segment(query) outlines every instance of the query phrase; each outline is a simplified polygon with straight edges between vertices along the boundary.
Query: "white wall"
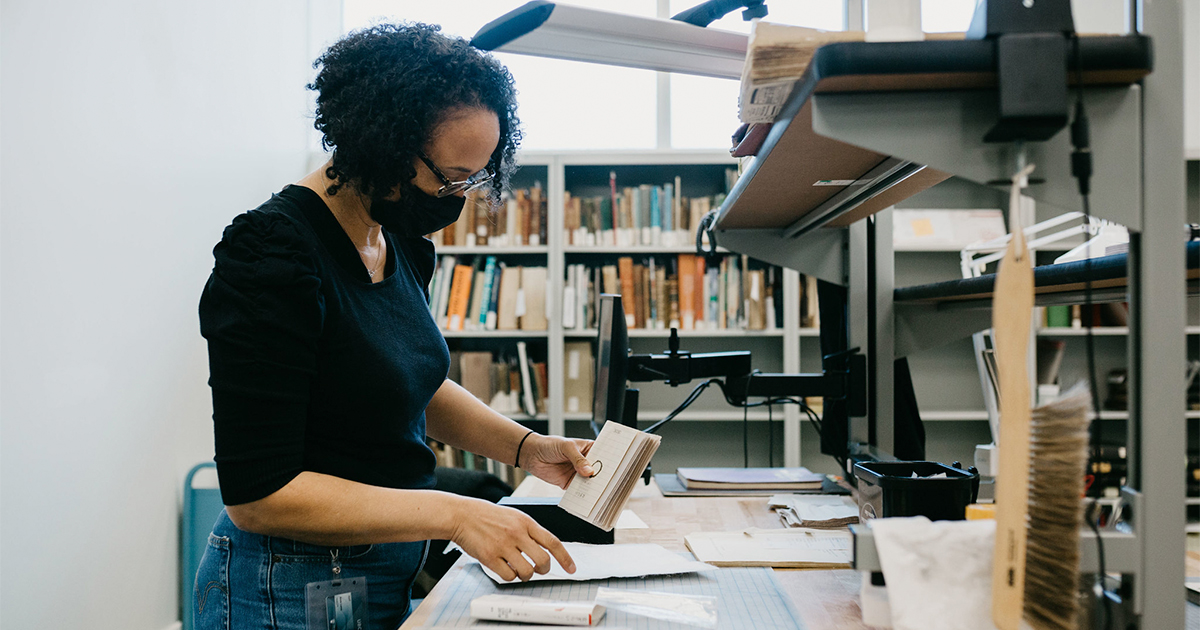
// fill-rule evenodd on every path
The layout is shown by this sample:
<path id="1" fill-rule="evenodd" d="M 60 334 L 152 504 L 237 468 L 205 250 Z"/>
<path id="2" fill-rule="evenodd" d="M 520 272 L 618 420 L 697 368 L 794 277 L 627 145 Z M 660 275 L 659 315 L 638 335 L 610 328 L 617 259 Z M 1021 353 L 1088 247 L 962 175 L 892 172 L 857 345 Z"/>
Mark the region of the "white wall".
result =
<path id="1" fill-rule="evenodd" d="M 310 78 L 315 38 L 340 29 L 337 0 L 212 0 L 205 2 L 3 0 L 0 17 L 0 557 L 0 628 L 165 628 L 177 619 L 177 517 L 182 477 L 190 466 L 213 455 L 205 343 L 198 334 L 197 302 L 212 263 L 211 250 L 229 220 L 304 173 L 311 121 L 305 84 Z"/>
<path id="2" fill-rule="evenodd" d="M 1184 0 L 1183 11 L 1184 24 L 1183 28 L 1184 50 L 1184 147 L 1187 158 L 1200 161 L 1200 0 Z"/>

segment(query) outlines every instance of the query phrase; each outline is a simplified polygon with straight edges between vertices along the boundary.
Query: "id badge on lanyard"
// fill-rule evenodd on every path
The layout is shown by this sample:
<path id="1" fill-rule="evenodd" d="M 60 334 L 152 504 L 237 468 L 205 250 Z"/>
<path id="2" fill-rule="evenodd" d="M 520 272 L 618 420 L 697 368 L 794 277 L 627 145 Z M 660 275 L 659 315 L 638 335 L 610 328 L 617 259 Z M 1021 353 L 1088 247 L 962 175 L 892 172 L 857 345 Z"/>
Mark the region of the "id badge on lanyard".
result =
<path id="1" fill-rule="evenodd" d="M 367 591 L 367 577 L 333 579 L 329 581 L 308 583 L 306 589 L 307 630 L 366 630 L 368 626 Z M 341 565 L 334 550 L 333 555 L 333 572 L 336 577 L 341 575 Z"/>

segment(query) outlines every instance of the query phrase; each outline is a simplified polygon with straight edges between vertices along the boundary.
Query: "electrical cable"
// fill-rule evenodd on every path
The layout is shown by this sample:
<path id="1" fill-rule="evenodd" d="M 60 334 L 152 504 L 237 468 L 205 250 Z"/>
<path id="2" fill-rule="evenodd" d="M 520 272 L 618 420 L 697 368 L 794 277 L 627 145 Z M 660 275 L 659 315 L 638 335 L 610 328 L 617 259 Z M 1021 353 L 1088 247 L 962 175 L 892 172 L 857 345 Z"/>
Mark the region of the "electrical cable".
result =
<path id="1" fill-rule="evenodd" d="M 1076 76 L 1076 95 L 1075 115 L 1070 130 L 1072 148 L 1071 161 L 1072 174 L 1077 180 L 1081 198 L 1085 224 L 1089 229 L 1092 225 L 1089 200 L 1091 175 L 1093 170 L 1088 121 L 1085 110 L 1083 94 L 1083 70 L 1079 35 L 1074 33 L 1072 39 Z M 1103 445 L 1098 386 L 1095 365 L 1093 301 L 1091 271 L 1091 238 L 1085 253 L 1085 304 L 1087 312 L 1086 357 L 1093 415 L 1091 439 L 1092 450 L 1088 468 L 1094 472 Z M 1088 488 L 1091 499 L 1086 519 L 1096 535 L 1098 558 L 1098 568 L 1094 593 L 1103 601 L 1104 617 L 1103 627 L 1107 630 L 1112 628 L 1112 605 L 1105 588 L 1106 570 L 1104 544 L 1097 521 L 1100 515 L 1097 499 L 1102 489 L 1093 476 L 1093 488 Z"/>
<path id="2" fill-rule="evenodd" d="M 717 384 L 724 392 L 724 383 L 719 379 L 713 378 L 698 384 L 679 406 L 678 406 L 664 418 L 656 422 L 642 431 L 648 433 L 654 433 L 664 424 L 672 420 L 698 399 L 700 394 L 710 385 Z"/>
<path id="3" fill-rule="evenodd" d="M 768 466 L 773 468 L 774 439 L 773 430 L 773 404 L 767 404 L 768 416 L 767 424 L 768 434 Z"/>
<path id="4" fill-rule="evenodd" d="M 748 399 L 752 380 L 755 374 L 759 373 L 759 370 L 754 370 L 746 377 L 746 384 L 743 399 L 743 440 L 744 462 L 744 467 L 749 469 L 748 432 L 748 415 L 749 403 Z"/>
<path id="5" fill-rule="evenodd" d="M 749 402 L 744 395 L 740 403 L 730 398 L 725 382 L 718 378 L 711 378 L 698 384 L 680 404 L 665 417 L 642 431 L 654 434 L 660 427 L 678 416 L 699 398 L 703 391 L 714 384 L 721 390 L 727 404 L 744 409 L 743 427 L 747 427 L 748 409 L 754 407 L 767 406 L 770 414 L 770 406 L 778 404 L 793 404 L 798 406 L 820 435 L 823 425 L 820 416 L 802 401 L 789 397 L 773 397 L 757 402 Z M 843 471 L 846 467 L 846 461 L 844 457 L 834 456 Z M 755 374 L 762 373 L 758 370 L 754 370 L 749 376 L 744 393 L 748 395 L 749 389 L 749 381 Z M 744 450 L 748 467 L 748 441 L 744 441 Z"/>

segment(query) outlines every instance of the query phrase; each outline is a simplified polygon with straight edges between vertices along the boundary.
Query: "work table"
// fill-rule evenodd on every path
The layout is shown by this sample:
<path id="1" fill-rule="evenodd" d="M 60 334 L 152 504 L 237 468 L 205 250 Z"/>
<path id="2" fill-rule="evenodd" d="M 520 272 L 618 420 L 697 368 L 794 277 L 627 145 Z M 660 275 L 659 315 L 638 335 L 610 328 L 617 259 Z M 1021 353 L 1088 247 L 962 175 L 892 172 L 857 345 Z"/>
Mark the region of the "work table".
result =
<path id="1" fill-rule="evenodd" d="M 616 529 L 616 543 L 654 543 L 672 551 L 687 552 L 683 537 L 696 531 L 730 531 L 752 527 L 775 529 L 782 527 L 776 514 L 767 507 L 767 497 L 664 497 L 652 481 L 649 486 L 639 485 L 625 508 L 632 511 L 649 526 L 644 529 Z M 775 569 L 775 575 L 808 630 L 829 630 L 836 629 L 865 630 L 870 628 L 862 623 L 858 600 L 860 577 L 854 570 L 807 570 Z M 421 628 L 443 594 L 443 588 L 467 565 L 465 556 L 457 562 L 404 624 L 402 630 Z M 528 497 L 561 495 L 561 490 L 529 476 L 513 494 Z"/>

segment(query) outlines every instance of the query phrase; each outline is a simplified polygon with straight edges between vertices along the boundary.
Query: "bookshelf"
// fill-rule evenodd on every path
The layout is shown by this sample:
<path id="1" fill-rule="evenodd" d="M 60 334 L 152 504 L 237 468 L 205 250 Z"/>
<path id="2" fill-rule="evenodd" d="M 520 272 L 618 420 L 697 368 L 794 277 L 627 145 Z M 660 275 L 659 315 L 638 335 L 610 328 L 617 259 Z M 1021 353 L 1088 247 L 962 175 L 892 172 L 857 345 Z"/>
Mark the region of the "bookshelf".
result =
<path id="1" fill-rule="evenodd" d="M 610 174 L 615 174 L 618 187 L 681 182 L 682 197 L 711 197 L 726 192 L 726 169 L 737 169 L 737 162 L 722 151 L 652 151 L 624 152 L 524 152 L 520 157 L 521 168 L 510 183 L 513 190 L 540 187 L 546 203 L 546 240 L 536 245 L 488 245 L 481 239 L 474 245 L 436 245 L 439 263 L 448 255 L 472 265 L 476 259 L 490 257 L 516 265 L 545 266 L 546 274 L 545 294 L 547 322 L 544 330 L 447 330 L 443 332 L 452 352 L 488 350 L 503 355 L 520 340 L 541 357 L 543 347 L 548 379 L 546 413 L 535 416 L 511 416 L 522 423 L 541 422 L 551 434 L 586 436 L 589 400 L 577 411 L 568 411 L 564 394 L 566 371 L 565 345 L 596 339 L 594 328 L 563 327 L 563 296 L 568 265 L 609 265 L 626 256 L 640 262 L 653 258 L 658 262 L 696 253 L 690 224 L 673 239 L 653 244 L 627 243 L 572 244 L 566 229 L 564 199 L 611 195 Z M 817 338 L 816 328 L 800 328 L 801 277 L 797 272 L 777 268 L 780 306 L 773 329 L 751 330 L 736 328 L 679 330 L 684 349 L 696 352 L 744 349 L 753 352 L 755 367 L 767 371 L 800 371 L 801 338 Z M 790 405 L 776 407 L 771 415 L 759 408 L 745 415 L 761 432 L 770 416 L 777 446 L 776 464 L 799 465 L 800 414 Z M 676 419 L 676 423 L 702 422 L 709 427 L 723 423 L 740 425 L 744 413 L 725 404 L 716 392 L 706 392 L 693 407 Z M 648 422 L 662 418 L 682 400 L 691 387 L 670 388 L 656 383 L 643 383 L 639 419 Z M 629 328 L 630 345 L 634 352 L 664 352 L 670 329 L 665 328 Z M 686 431 L 692 439 L 680 450 L 713 450 L 717 445 L 702 446 L 705 432 Z M 809 360 L 820 362 L 816 343 L 803 349 L 818 354 Z M 673 460 L 670 447 L 655 460 Z M 751 446 L 766 442 L 766 436 L 757 436 Z M 735 256 L 722 248 L 717 252 Z M 741 447 L 735 449 L 740 462 Z"/>
<path id="2" fill-rule="evenodd" d="M 445 331 L 451 350 L 486 348 L 503 352 L 520 340 L 544 349 L 548 375 L 547 412 L 534 417 L 516 416 L 517 421 L 536 423 L 555 435 L 587 436 L 588 409 L 572 412 L 565 410 L 565 344 L 596 339 L 596 330 L 563 327 L 562 301 L 567 265 L 614 260 L 621 256 L 661 258 L 695 253 L 691 242 L 668 245 L 571 245 L 565 232 L 563 200 L 568 192 L 573 196 L 610 194 L 609 173 L 616 172 L 618 184 L 674 181 L 676 174 L 682 179 L 685 195 L 718 193 L 724 186 L 724 170 L 737 164 L 723 152 L 636 151 L 632 152 L 527 152 L 520 156 L 522 167 L 513 180 L 513 187 L 542 186 L 547 204 L 547 242 L 536 246 L 437 246 L 438 256 L 488 256 L 547 268 L 546 302 L 550 305 L 545 330 Z M 959 342 L 911 357 L 913 376 L 929 434 L 929 457 L 969 461 L 975 444 L 987 441 L 987 420 L 969 342 Z M 751 350 L 756 367 L 765 371 L 812 372 L 821 369 L 817 329 L 800 325 L 800 274 L 782 269 L 782 317 L 774 330 L 679 330 L 683 349 L 694 351 Z M 719 443 L 723 438 L 737 439 L 735 465 L 741 465 L 741 411 L 727 406 L 716 393 L 707 392 L 674 423 L 703 422 L 694 429 L 677 431 L 656 457 L 656 466 L 668 470 L 674 465 L 696 464 L 699 457 L 719 457 L 726 446 Z M 817 453 L 815 434 L 791 405 L 774 409 L 776 462 L 833 470 L 833 463 Z M 958 253 L 916 250 L 896 253 L 897 286 L 960 278 Z M 1001 207 L 990 190 L 966 189 L 953 179 L 900 204 L 905 207 L 979 207 Z M 657 383 L 642 383 L 640 421 L 659 420 L 691 390 L 690 385 L 672 389 Z M 1127 326 L 1095 327 L 1101 365 L 1123 363 Z M 631 349 L 640 353 L 665 351 L 669 330 L 629 329 Z M 1068 339 L 1068 365 L 1077 372 L 1084 329 L 1042 327 L 1038 337 Z M 767 412 L 753 409 L 747 416 L 755 433 L 751 443 L 765 466 Z M 1124 421 L 1128 412 L 1104 411 L 1104 420 Z M 1186 329 L 1193 341 L 1200 333 L 1200 325 Z M 1200 412 L 1188 412 L 1188 418 L 1200 418 Z M 1199 321 L 1193 311 L 1188 322 Z"/>

